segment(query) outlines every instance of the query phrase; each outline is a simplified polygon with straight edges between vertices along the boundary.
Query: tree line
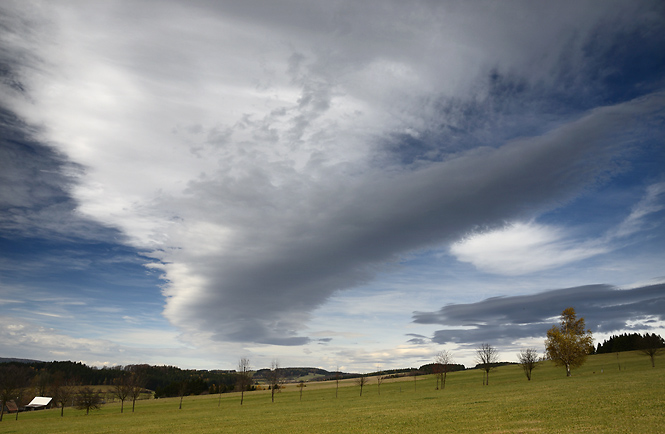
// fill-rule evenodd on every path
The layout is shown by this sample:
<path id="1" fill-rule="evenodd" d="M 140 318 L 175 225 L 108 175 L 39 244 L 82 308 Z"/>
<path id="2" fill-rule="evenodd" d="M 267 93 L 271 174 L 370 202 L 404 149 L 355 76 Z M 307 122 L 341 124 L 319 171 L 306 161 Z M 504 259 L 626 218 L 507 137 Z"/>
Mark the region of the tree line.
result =
<path id="1" fill-rule="evenodd" d="M 595 353 L 598 354 L 603 354 L 628 351 L 642 350 L 648 347 L 661 348 L 665 348 L 665 340 L 660 336 L 656 334 L 651 334 L 647 333 L 642 335 L 637 333 L 627 334 L 626 333 L 619 335 L 613 335 L 608 339 L 598 344 Z"/>
<path id="2" fill-rule="evenodd" d="M 132 412 L 139 395 L 147 389 L 154 390 L 154 397 L 180 397 L 179 408 L 182 408 L 183 398 L 191 394 L 214 393 L 220 394 L 232 391 L 241 391 L 239 404 L 243 404 L 245 391 L 254 390 L 260 379 L 271 391 L 272 402 L 288 378 L 299 378 L 301 399 L 305 385 L 302 377 L 313 375 L 335 381 L 337 386 L 335 396 L 341 379 L 355 377 L 361 395 L 371 376 L 375 378 L 379 394 L 381 384 L 385 378 L 409 375 L 414 376 L 414 388 L 417 387 L 417 375 L 436 374 L 436 389 L 444 390 L 448 373 L 465 369 L 464 365 L 454 363 L 452 354 L 445 350 L 437 354 L 433 363 L 424 365 L 417 369 L 379 370 L 370 374 L 345 374 L 338 370 L 331 372 L 316 368 L 282 368 L 276 359 L 271 363 L 271 367 L 252 372 L 248 358 L 240 359 L 237 371 L 209 370 L 185 370 L 172 366 L 131 365 L 100 369 L 87 366 L 79 362 L 55 362 L 19 361 L 0 363 L 0 422 L 7 402 L 14 401 L 18 407 L 27 396 L 51 396 L 63 415 L 64 407 L 74 405 L 88 413 L 91 409 L 99 408 L 102 402 L 101 391 L 94 391 L 94 386 L 103 385 L 110 386 L 114 397 L 121 401 L 120 412 L 124 411 L 125 400 L 132 401 Z M 528 380 L 540 361 L 547 359 L 565 368 L 567 377 L 571 375 L 571 370 L 582 365 L 590 353 L 615 352 L 618 347 L 625 351 L 638 349 L 651 357 L 651 362 L 654 367 L 654 357 L 665 349 L 665 342 L 659 335 L 639 334 L 614 336 L 594 349 L 591 330 L 586 329 L 584 318 L 578 318 L 572 306 L 562 312 L 559 323 L 547 331 L 546 350 L 544 357 L 539 357 L 536 349 L 528 348 L 518 353 L 518 361 Z M 476 350 L 476 369 L 483 370 L 483 385 L 489 385 L 490 370 L 507 363 L 499 362 L 497 349 L 488 343 L 483 343 Z"/>
<path id="3" fill-rule="evenodd" d="M 32 361 L 22 362 L 15 361 L 0 363 L 2 367 L 11 366 L 26 368 L 25 375 L 29 384 L 35 388 L 39 396 L 45 395 L 48 386 L 56 376 L 74 380 L 78 383 L 93 386 L 110 386 L 126 375 L 128 371 L 140 371 L 145 379 L 145 388 L 154 391 L 156 397 L 165 397 L 178 396 L 177 389 L 183 382 L 187 383 L 191 393 L 198 394 L 206 392 L 213 393 L 223 393 L 230 392 L 235 390 L 237 372 L 233 371 L 221 370 L 184 370 L 174 366 L 154 366 L 145 364 L 107 367 L 99 368 L 88 366 L 80 362 L 64 361 L 54 361 L 50 362 Z"/>

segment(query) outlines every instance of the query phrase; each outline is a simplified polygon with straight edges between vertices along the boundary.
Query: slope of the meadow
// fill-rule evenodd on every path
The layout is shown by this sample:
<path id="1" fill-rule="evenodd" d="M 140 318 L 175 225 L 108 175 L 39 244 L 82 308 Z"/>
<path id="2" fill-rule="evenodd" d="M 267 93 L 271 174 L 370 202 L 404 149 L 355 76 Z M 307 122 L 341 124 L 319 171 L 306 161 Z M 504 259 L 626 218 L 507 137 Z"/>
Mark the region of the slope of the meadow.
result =
<path id="1" fill-rule="evenodd" d="M 87 416 L 84 411 L 66 408 L 63 419 L 58 409 L 20 414 L 18 421 L 8 414 L 0 425 L 0 433 L 204 433 L 398 433 L 573 433 L 583 432 L 606 433 L 665 433 L 665 357 L 656 358 L 656 367 L 652 368 L 648 357 L 636 352 L 591 356 L 583 367 L 573 371 L 573 377 L 567 378 L 563 369 L 545 361 L 534 370 L 532 382 L 527 381 L 519 366 L 504 366 L 491 371 L 488 385 L 484 387 L 482 371 L 474 370 L 449 373 L 445 390 L 435 390 L 435 380 L 432 376 L 391 380 L 385 380 L 378 390 L 376 379 L 371 379 L 359 397 L 359 388 L 352 379 L 341 382 L 337 394 L 334 382 L 306 384 L 300 401 L 299 389 L 292 383 L 275 396 L 275 402 L 271 403 L 269 390 L 246 393 L 244 405 L 240 406 L 238 394 L 185 397 L 180 411 L 178 398 L 138 401 L 135 414 L 127 404 L 123 415 L 118 404 L 109 404 Z"/>

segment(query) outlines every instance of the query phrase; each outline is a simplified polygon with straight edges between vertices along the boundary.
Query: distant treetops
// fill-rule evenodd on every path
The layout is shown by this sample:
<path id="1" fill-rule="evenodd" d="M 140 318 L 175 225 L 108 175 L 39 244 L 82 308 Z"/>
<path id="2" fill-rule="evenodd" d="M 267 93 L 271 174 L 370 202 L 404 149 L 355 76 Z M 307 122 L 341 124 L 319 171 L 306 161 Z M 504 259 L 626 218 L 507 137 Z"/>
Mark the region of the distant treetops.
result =
<path id="1" fill-rule="evenodd" d="M 618 352 L 642 350 L 647 347 L 652 346 L 659 348 L 665 348 L 665 340 L 660 336 L 656 334 L 647 334 L 641 335 L 637 333 L 627 334 L 625 333 L 617 336 L 613 335 L 602 343 L 598 343 L 595 353 L 600 354 L 613 353 Z"/>

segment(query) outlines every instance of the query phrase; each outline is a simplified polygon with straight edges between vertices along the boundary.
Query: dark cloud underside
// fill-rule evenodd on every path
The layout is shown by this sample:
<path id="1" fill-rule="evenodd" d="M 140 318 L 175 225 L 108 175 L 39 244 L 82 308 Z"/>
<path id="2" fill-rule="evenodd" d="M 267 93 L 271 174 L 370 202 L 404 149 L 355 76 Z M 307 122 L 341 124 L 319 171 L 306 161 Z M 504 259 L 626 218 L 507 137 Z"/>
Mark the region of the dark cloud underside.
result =
<path id="1" fill-rule="evenodd" d="M 436 331 L 433 340 L 438 343 L 464 343 L 471 344 L 486 341 L 498 343 L 511 343 L 522 338 L 543 337 L 563 310 L 569 307 L 574 307 L 578 315 L 585 318 L 587 327 L 595 332 L 604 333 L 634 329 L 641 330 L 648 329 L 659 321 L 665 320 L 665 284 L 659 284 L 630 289 L 620 289 L 607 285 L 594 285 L 554 290 L 532 295 L 490 298 L 477 303 L 448 305 L 435 312 L 415 312 L 413 317 L 414 323 L 443 325 L 448 328 Z"/>

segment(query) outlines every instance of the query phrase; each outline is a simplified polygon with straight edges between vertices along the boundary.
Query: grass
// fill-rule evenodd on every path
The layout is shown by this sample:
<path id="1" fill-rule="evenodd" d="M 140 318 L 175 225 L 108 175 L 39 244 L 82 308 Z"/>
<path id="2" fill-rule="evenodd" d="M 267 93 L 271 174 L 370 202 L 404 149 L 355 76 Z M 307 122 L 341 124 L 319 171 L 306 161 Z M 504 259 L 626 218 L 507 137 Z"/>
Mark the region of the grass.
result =
<path id="1" fill-rule="evenodd" d="M 475 370 L 449 373 L 445 390 L 436 390 L 434 377 L 418 377 L 415 391 L 413 378 L 384 380 L 379 395 L 375 378 L 365 387 L 362 398 L 352 380 L 341 381 L 337 399 L 334 382 L 307 383 L 301 402 L 296 384 L 287 385 L 271 404 L 269 390 L 245 393 L 245 403 L 241 408 L 238 394 L 224 394 L 218 407 L 219 395 L 185 397 L 182 410 L 178 410 L 178 398 L 138 401 L 135 414 L 126 405 L 124 414 L 119 413 L 119 403 L 105 405 L 103 409 L 86 416 L 84 411 L 66 408 L 64 418 L 60 418 L 58 409 L 20 414 L 17 422 L 12 415 L 0 423 L 0 433 L 161 433 L 168 432 L 191 433 L 349 433 L 556 433 L 585 432 L 600 433 L 665 432 L 665 402 L 663 396 L 665 381 L 665 359 L 656 360 L 656 368 L 651 368 L 649 358 L 638 353 L 621 353 L 618 362 L 615 354 L 591 356 L 583 367 L 573 371 L 573 377 L 567 378 L 564 370 L 546 362 L 533 371 L 533 379 L 529 383 L 518 366 L 504 366 L 490 372 L 490 386 L 482 386 L 482 371 Z"/>

